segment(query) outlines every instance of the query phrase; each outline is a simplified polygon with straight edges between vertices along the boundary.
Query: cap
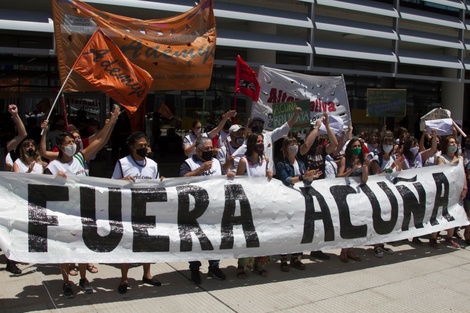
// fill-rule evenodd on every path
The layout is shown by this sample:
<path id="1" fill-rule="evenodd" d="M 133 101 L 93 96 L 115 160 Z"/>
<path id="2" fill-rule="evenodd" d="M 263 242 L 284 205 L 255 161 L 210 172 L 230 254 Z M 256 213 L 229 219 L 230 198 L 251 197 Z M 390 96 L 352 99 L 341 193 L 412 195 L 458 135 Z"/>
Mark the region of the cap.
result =
<path id="1" fill-rule="evenodd" d="M 251 119 L 250 126 L 253 122 L 257 121 L 262 122 L 264 124 L 265 122 L 263 118 L 259 117 L 255 117 Z"/>
<path id="2" fill-rule="evenodd" d="M 232 125 L 229 129 L 229 134 L 231 134 L 231 133 L 239 131 L 241 129 L 245 129 L 245 128 L 238 124 L 236 124 Z"/>

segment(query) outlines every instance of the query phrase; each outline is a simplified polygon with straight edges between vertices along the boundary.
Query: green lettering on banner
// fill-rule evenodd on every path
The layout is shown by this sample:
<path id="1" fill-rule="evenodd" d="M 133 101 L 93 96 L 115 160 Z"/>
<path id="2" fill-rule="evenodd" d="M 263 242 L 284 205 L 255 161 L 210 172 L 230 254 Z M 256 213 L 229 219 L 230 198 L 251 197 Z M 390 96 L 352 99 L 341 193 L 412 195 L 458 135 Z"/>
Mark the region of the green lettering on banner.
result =
<path id="1" fill-rule="evenodd" d="M 406 89 L 367 89 L 367 117 L 404 117 L 406 114 Z"/>
<path id="2" fill-rule="evenodd" d="M 301 107 L 302 111 L 294 125 L 291 130 L 294 131 L 298 131 L 307 128 L 310 123 L 310 100 L 301 100 L 297 101 L 291 101 L 279 103 L 273 103 L 272 107 L 273 111 L 273 129 L 281 126 L 290 119 L 290 118 L 294 113 L 296 107 Z"/>

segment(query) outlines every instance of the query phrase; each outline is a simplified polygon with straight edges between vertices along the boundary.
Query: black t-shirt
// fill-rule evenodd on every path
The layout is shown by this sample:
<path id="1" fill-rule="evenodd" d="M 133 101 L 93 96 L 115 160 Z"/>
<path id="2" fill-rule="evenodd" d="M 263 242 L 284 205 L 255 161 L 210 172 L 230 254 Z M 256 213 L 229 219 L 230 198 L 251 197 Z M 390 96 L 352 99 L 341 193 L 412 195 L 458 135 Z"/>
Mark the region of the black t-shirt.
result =
<path id="1" fill-rule="evenodd" d="M 303 160 L 308 171 L 309 170 L 314 170 L 318 169 L 322 171 L 322 175 L 317 179 L 323 179 L 326 177 L 325 170 L 326 150 L 326 146 L 317 144 L 317 142 L 315 142 L 307 153 L 303 156 Z"/>

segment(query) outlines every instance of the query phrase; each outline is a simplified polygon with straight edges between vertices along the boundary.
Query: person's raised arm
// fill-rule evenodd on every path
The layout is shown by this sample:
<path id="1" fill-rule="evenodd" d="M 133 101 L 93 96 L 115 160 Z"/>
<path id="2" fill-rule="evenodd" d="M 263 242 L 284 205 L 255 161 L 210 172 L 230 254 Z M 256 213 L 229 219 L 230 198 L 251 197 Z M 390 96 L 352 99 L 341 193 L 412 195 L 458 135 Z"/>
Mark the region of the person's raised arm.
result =
<path id="1" fill-rule="evenodd" d="M 318 133 L 321 123 L 322 123 L 321 118 L 320 118 L 316 120 L 314 128 L 311 131 L 300 148 L 300 155 L 305 155 L 309 150 L 313 144 L 315 140 L 318 135 Z"/>
<path id="2" fill-rule="evenodd" d="M 326 153 L 329 154 L 333 153 L 336 149 L 338 145 L 338 141 L 336 137 L 336 135 L 333 130 L 329 124 L 329 119 L 327 114 L 325 112 L 324 114 L 324 118 L 323 122 L 326 128 L 329 140 L 329 143 L 326 147 Z"/>
<path id="3" fill-rule="evenodd" d="M 46 141 L 48 130 L 48 120 L 45 120 L 41 123 L 42 133 L 39 145 L 39 151 L 41 156 L 51 161 L 57 159 L 59 155 L 59 152 L 49 151 L 47 150 L 46 145 Z"/>
<path id="4" fill-rule="evenodd" d="M 99 152 L 104 146 L 107 142 L 107 138 L 109 138 L 109 135 L 112 131 L 118 119 L 119 115 L 121 111 L 119 106 L 115 105 L 113 110 L 110 114 L 109 122 L 105 124 L 103 128 L 89 146 L 81 151 L 83 156 L 86 161 L 89 161 L 92 156 Z"/>
<path id="5" fill-rule="evenodd" d="M 432 130 L 431 144 L 431 148 L 421 151 L 421 139 L 420 142 L 420 152 L 423 164 L 429 157 L 430 157 L 434 155 L 437 151 L 437 132 L 436 130 Z M 423 147 L 424 149 L 424 144 Z"/>
<path id="6" fill-rule="evenodd" d="M 16 136 L 8 142 L 6 147 L 8 152 L 15 150 L 19 143 L 27 137 L 27 133 L 24 125 L 18 113 L 18 109 L 16 105 L 12 104 L 8 105 L 8 110 L 12 116 L 13 122 L 15 123 L 18 132 Z"/>
<path id="7" fill-rule="evenodd" d="M 223 115 L 223 117 L 217 127 L 212 130 L 208 133 L 209 138 L 211 139 L 215 137 L 223 128 L 223 127 L 227 121 L 228 120 L 235 116 L 236 116 L 237 112 L 234 110 L 230 110 Z"/>
<path id="8" fill-rule="evenodd" d="M 295 110 L 294 114 L 292 116 L 287 122 L 289 128 L 292 128 L 294 125 L 298 117 L 302 111 L 302 110 L 300 107 L 296 107 Z"/>

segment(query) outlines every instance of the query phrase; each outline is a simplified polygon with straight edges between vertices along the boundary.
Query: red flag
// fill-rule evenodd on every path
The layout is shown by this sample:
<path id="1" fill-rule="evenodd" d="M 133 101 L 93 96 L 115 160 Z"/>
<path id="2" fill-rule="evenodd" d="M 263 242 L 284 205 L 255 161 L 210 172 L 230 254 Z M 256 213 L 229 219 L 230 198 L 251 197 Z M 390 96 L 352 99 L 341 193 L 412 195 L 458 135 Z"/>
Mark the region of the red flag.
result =
<path id="1" fill-rule="evenodd" d="M 257 75 L 255 71 L 250 68 L 247 63 L 245 63 L 243 59 L 238 55 L 237 58 L 236 75 L 236 79 L 235 92 L 239 92 L 248 96 L 252 98 L 253 101 L 258 101 L 259 97 L 260 90 L 260 86 L 257 79 Z"/>
<path id="2" fill-rule="evenodd" d="M 153 80 L 152 76 L 146 71 L 130 62 L 108 36 L 107 36 L 98 28 L 91 37 L 74 64 L 73 69 L 93 85 L 107 94 L 116 101 L 121 104 L 132 113 L 136 111 L 141 103 L 145 98 L 151 87 Z"/>

